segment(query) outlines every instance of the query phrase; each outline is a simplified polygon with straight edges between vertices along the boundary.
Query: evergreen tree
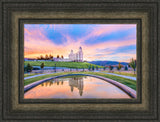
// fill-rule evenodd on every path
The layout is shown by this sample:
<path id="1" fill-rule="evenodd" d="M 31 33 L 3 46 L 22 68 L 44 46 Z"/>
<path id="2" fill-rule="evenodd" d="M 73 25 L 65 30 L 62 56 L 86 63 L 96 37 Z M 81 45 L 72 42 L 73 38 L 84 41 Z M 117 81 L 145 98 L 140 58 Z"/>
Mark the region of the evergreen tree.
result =
<path id="1" fill-rule="evenodd" d="M 91 68 L 91 65 L 89 65 L 88 69 L 90 72 Z"/>
<path id="2" fill-rule="evenodd" d="M 94 66 L 92 66 L 92 70 L 94 71 Z"/>
<path id="3" fill-rule="evenodd" d="M 26 69 L 27 72 L 31 72 L 33 68 L 28 62 Z"/>
<path id="4" fill-rule="evenodd" d="M 96 66 L 96 70 L 98 70 L 98 66 Z"/>
<path id="5" fill-rule="evenodd" d="M 41 67 L 42 70 L 44 67 L 44 63 L 42 63 L 40 67 Z"/>
<path id="6" fill-rule="evenodd" d="M 105 65 L 103 68 L 104 72 L 106 69 Z"/>
<path id="7" fill-rule="evenodd" d="M 113 66 L 111 64 L 109 67 L 110 71 L 114 70 L 113 69 Z"/>
<path id="8" fill-rule="evenodd" d="M 129 70 L 128 69 L 127 64 L 125 67 L 125 71 Z"/>

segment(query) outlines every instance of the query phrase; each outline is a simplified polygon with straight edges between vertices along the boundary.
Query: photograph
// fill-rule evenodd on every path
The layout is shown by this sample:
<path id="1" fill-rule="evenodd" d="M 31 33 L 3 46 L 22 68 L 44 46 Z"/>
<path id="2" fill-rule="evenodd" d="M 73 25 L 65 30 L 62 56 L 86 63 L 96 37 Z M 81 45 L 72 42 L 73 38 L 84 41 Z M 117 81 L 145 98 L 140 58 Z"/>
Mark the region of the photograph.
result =
<path id="1" fill-rule="evenodd" d="M 137 40 L 137 24 L 24 24 L 24 99 L 87 99 L 137 99 L 137 79 L 136 60 L 137 54 L 136 50 L 137 48 L 136 44 Z"/>

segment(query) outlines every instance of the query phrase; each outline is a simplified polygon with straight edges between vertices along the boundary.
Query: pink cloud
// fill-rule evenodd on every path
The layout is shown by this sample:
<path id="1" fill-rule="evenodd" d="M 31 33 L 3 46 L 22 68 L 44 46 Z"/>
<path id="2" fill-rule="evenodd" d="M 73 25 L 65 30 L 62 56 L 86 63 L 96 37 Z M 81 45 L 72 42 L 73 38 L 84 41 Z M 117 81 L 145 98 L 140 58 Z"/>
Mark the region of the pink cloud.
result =
<path id="1" fill-rule="evenodd" d="M 89 39 L 90 38 L 96 37 L 100 36 L 105 35 L 105 36 L 110 34 L 114 32 L 126 30 L 133 28 L 137 27 L 136 26 L 136 24 L 110 24 L 112 25 L 107 25 L 99 26 L 95 28 L 90 32 L 87 32 L 90 34 L 88 34 L 82 38 L 79 39 L 80 42 L 84 42 L 84 41 Z"/>
<path id="2" fill-rule="evenodd" d="M 132 57 L 136 58 L 136 54 L 131 54 L 127 52 L 125 53 L 119 53 L 111 55 L 109 54 L 113 53 L 114 50 L 120 47 L 132 45 L 136 45 L 136 39 L 132 39 L 132 40 L 129 38 L 135 35 L 130 35 L 127 37 L 122 41 L 112 40 L 108 40 L 105 42 L 92 45 L 89 46 L 84 44 L 84 41 L 88 40 L 88 39 L 102 35 L 106 35 L 116 31 L 122 30 L 126 30 L 135 27 L 135 24 L 129 26 L 127 25 L 116 24 L 116 26 L 114 25 L 105 27 L 99 27 L 95 28 L 89 33 L 82 38 L 79 38 L 77 42 L 72 36 L 67 34 L 68 33 L 61 33 L 61 34 L 66 40 L 66 42 L 61 45 L 57 45 L 52 41 L 46 37 L 45 33 L 43 28 L 39 28 L 35 29 L 35 28 L 27 30 L 25 27 L 24 32 L 24 37 L 25 53 L 25 57 L 34 58 L 35 58 L 41 55 L 52 54 L 53 56 L 62 55 L 66 58 L 68 58 L 68 54 L 69 54 L 71 49 L 75 50 L 74 51 L 74 52 L 78 51 L 79 46 L 82 46 L 84 54 L 84 59 L 87 60 L 94 60 L 98 58 L 99 59 L 111 60 L 114 56 L 121 57 L 119 60 L 123 59 L 127 61 L 128 59 L 124 58 L 127 57 Z M 106 52 L 100 52 L 104 55 L 99 56 L 95 56 L 95 54 L 99 53 L 97 50 L 98 49 L 105 49 L 107 48 L 111 50 Z M 54 25 L 48 27 L 51 29 L 56 29 Z"/>

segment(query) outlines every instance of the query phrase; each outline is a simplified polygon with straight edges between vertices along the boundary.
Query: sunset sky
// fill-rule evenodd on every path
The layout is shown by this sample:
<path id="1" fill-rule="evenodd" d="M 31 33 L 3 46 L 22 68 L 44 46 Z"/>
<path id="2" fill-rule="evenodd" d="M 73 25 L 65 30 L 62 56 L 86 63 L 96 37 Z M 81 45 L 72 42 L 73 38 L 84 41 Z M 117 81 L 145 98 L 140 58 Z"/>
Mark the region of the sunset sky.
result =
<path id="1" fill-rule="evenodd" d="M 55 57 L 58 55 L 62 55 L 67 59 L 70 52 L 72 48 L 75 54 L 76 51 L 77 52 L 80 46 L 82 47 L 84 55 L 84 60 L 90 61 L 97 60 L 107 60 L 112 61 L 129 62 L 131 58 L 137 59 L 136 58 L 136 24 L 25 24 L 24 27 L 24 57 L 27 58 L 36 58 L 40 56 L 41 55 L 45 56 L 46 54 L 50 54 L 54 56 Z"/>

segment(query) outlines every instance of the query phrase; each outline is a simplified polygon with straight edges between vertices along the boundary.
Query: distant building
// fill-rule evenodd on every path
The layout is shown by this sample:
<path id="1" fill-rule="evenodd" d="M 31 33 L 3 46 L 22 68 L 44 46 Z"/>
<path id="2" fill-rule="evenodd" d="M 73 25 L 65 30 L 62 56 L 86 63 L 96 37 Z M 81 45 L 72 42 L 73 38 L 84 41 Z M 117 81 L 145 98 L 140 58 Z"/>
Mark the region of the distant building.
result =
<path id="1" fill-rule="evenodd" d="M 46 59 L 42 60 L 38 60 L 29 58 L 24 58 L 24 61 L 54 61 L 65 62 L 69 62 L 73 61 L 78 62 L 83 62 L 83 54 L 82 47 L 79 47 L 79 51 L 76 53 L 72 52 L 74 51 L 72 49 L 70 53 L 68 56 L 68 58 L 63 58 L 61 57 L 57 58 L 53 57 L 53 59 L 45 60 Z"/>
<path id="2" fill-rule="evenodd" d="M 75 61 L 78 62 L 83 62 L 83 54 L 82 47 L 79 47 L 79 51 L 77 53 L 73 53 L 73 50 L 71 50 L 70 54 L 67 56 L 70 58 L 53 58 L 54 61 L 57 61 L 64 62 L 62 61 L 67 62 Z"/>
<path id="3" fill-rule="evenodd" d="M 69 62 L 72 61 L 66 58 L 53 58 L 54 61 L 58 61 L 63 62 L 63 61 L 65 62 Z"/>
<path id="4" fill-rule="evenodd" d="M 73 61 L 82 62 L 83 62 L 83 54 L 82 47 L 79 47 L 79 51 L 76 53 L 72 52 L 74 51 L 72 49 L 69 55 L 69 60 Z"/>

